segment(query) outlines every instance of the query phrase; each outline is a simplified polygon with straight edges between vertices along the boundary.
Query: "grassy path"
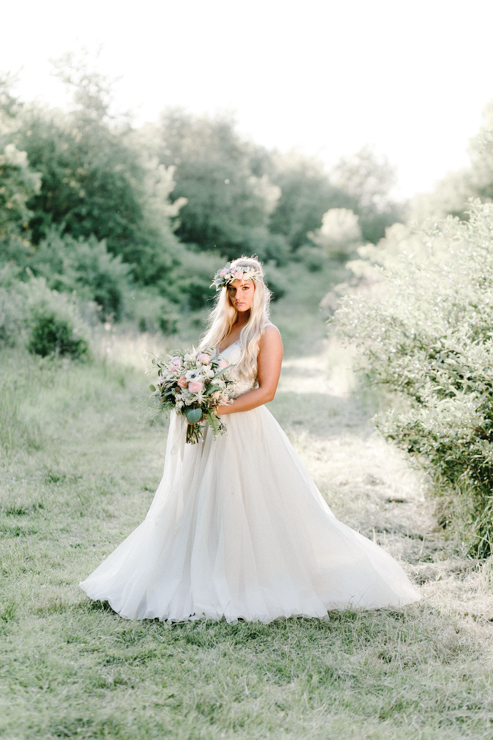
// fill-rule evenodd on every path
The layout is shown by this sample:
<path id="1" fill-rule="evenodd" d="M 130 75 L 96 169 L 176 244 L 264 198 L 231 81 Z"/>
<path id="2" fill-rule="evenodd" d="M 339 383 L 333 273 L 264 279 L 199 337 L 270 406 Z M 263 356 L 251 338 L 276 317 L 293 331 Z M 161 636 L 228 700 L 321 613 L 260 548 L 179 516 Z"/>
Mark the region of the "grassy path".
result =
<path id="1" fill-rule="evenodd" d="M 161 474 L 167 426 L 151 424 L 143 403 L 147 383 L 141 371 L 113 362 L 76 367 L 30 360 L 26 355 L 5 351 L 0 358 L 1 473 L 0 696 L 0 737 L 18 740 L 41 738 L 113 738 L 121 740 L 175 738 L 305 738 L 412 739 L 492 738 L 493 710 L 491 641 L 493 606 L 488 570 L 448 552 L 436 534 L 418 475 L 371 431 L 371 399 L 353 394 L 348 358 L 336 344 L 324 345 L 322 320 L 315 318 L 300 339 L 298 330 L 304 321 L 292 301 L 277 306 L 273 316 L 288 341 L 280 389 L 272 407 L 338 517 L 385 545 L 421 584 L 427 600 L 400 612 L 335 613 L 325 620 L 292 619 L 267 625 L 194 623 L 169 626 L 154 622 L 126 622 L 101 605 L 89 602 L 77 585 L 144 517 Z"/>

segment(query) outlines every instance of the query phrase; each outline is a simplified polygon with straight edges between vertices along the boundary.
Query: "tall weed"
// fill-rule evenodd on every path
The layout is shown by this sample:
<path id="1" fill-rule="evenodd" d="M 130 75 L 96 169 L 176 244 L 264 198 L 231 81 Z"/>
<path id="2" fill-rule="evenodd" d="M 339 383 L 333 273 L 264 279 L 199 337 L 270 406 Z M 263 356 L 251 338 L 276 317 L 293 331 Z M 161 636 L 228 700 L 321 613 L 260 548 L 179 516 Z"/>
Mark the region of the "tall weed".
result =
<path id="1" fill-rule="evenodd" d="M 29 393 L 28 373 L 25 368 L 21 369 L 11 362 L 6 362 L 4 354 L 0 377 L 0 447 L 7 453 L 13 452 L 22 448 L 33 449 L 39 449 L 42 445 L 42 437 L 39 425 L 36 421 L 30 420 L 23 410 L 23 406 Z"/>

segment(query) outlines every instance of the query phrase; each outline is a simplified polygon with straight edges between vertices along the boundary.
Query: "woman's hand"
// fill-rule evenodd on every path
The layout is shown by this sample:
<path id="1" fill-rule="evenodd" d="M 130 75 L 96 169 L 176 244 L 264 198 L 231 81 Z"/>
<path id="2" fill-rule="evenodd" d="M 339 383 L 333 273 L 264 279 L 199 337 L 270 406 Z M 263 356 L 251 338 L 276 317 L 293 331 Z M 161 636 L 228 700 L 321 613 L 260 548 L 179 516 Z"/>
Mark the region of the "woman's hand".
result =
<path id="1" fill-rule="evenodd" d="M 227 404 L 217 407 L 216 412 L 217 415 L 222 415 L 229 414 L 232 405 L 230 404 Z"/>

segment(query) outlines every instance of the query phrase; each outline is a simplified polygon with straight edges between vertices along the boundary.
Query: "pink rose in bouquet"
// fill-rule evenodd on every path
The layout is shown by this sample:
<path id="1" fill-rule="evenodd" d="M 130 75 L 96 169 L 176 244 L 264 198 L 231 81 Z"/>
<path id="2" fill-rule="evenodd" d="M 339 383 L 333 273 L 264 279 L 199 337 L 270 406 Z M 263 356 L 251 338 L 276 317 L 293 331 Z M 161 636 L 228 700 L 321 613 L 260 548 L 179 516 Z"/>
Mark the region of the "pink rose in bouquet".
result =
<path id="1" fill-rule="evenodd" d="M 193 380 L 189 382 L 188 386 L 188 390 L 192 393 L 199 393 L 203 391 L 204 386 L 201 380 Z"/>

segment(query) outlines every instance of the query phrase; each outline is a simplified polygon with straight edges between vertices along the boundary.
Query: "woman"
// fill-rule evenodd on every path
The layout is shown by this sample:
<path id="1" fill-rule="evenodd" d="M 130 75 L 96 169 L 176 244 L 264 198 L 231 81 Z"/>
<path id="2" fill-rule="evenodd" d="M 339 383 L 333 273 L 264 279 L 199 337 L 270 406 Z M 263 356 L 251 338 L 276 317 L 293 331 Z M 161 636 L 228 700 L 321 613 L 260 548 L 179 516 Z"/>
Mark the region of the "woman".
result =
<path id="1" fill-rule="evenodd" d="M 282 344 L 278 329 L 268 321 L 269 290 L 264 286 L 262 266 L 255 258 L 241 258 L 226 266 L 214 279 L 219 296 L 201 346 L 212 345 L 234 366 L 234 402 L 219 408 L 218 414 L 226 416 L 227 434 L 214 439 L 208 426 L 199 444 L 185 444 L 186 417 L 172 413 L 167 446 L 164 474 L 145 521 L 80 585 L 92 599 L 108 601 L 116 612 L 129 619 L 156 618 L 169 621 L 193 619 L 259 620 L 263 622 L 293 615 L 322 618 L 330 609 L 399 607 L 421 598 L 397 562 L 386 551 L 335 519 L 282 430 L 264 404 L 274 398 L 281 368 Z"/>

